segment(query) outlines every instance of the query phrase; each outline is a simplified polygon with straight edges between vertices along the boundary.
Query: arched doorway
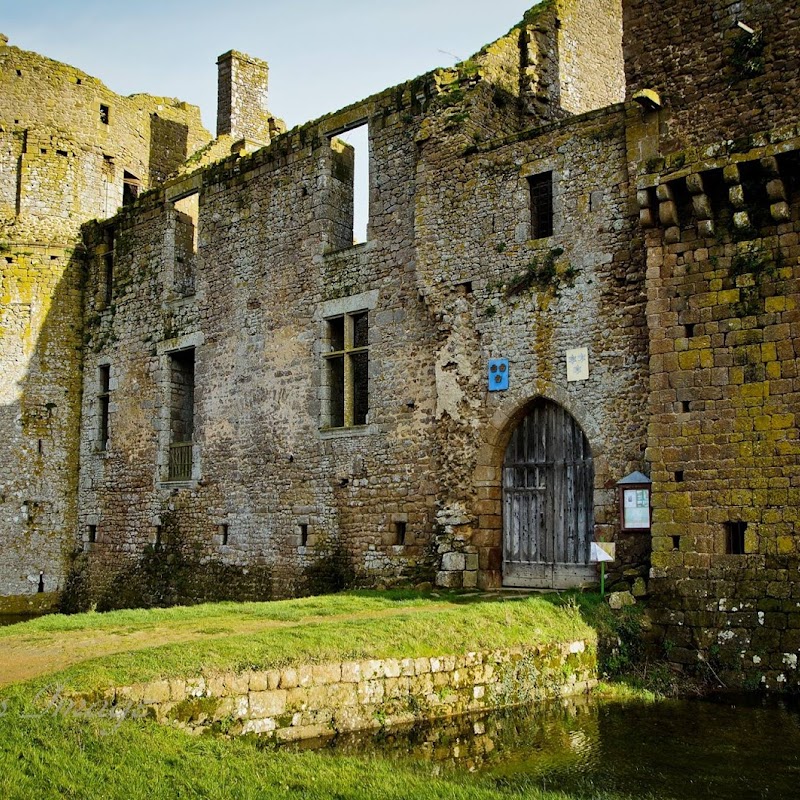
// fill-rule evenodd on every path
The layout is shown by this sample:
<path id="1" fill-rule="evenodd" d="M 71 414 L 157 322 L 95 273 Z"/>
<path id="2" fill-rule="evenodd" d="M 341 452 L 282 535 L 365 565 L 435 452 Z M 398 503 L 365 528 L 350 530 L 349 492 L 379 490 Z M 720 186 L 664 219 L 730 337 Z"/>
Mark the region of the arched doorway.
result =
<path id="1" fill-rule="evenodd" d="M 594 471 L 590 445 L 578 422 L 562 406 L 540 397 L 532 403 L 512 434 L 505 453 L 503 468 L 503 585 L 536 588 L 569 588 L 594 582 L 596 573 L 595 566 L 588 563 L 593 530 L 593 493 Z"/>

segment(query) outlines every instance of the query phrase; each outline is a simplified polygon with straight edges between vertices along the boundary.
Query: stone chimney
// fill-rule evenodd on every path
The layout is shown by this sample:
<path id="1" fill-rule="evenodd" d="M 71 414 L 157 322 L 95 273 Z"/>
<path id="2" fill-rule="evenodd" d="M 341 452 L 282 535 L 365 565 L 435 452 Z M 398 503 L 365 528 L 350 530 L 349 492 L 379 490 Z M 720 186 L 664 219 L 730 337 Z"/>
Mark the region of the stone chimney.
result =
<path id="1" fill-rule="evenodd" d="M 236 51 L 232 50 L 218 57 L 218 89 L 217 136 L 228 135 L 235 141 L 244 140 L 262 145 L 268 144 L 272 136 L 281 130 L 280 121 L 276 120 L 267 108 L 268 80 L 269 67 L 266 62 Z"/>

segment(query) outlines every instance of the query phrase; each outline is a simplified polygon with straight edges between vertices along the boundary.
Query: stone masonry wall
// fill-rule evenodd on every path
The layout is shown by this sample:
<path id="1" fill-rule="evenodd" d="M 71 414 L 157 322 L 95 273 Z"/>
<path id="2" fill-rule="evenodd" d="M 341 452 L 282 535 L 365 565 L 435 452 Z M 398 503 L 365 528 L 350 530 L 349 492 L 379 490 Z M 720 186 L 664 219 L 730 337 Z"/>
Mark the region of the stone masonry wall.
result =
<path id="1" fill-rule="evenodd" d="M 796 3 L 783 0 L 663 0 L 656 9 L 646 0 L 624 0 L 624 31 L 625 67 L 629 99 L 640 89 L 650 88 L 660 93 L 666 112 L 660 121 L 665 153 L 691 148 L 701 148 L 719 141 L 738 141 L 757 131 L 764 131 L 786 124 L 787 114 L 795 114 L 798 108 L 798 77 L 797 64 L 800 59 L 800 9 Z M 739 27 L 741 21 L 756 33 L 751 34 Z"/>
<path id="2" fill-rule="evenodd" d="M 0 597 L 37 595 L 41 580 L 44 595 L 64 589 L 67 555 L 76 547 L 78 446 L 83 340 L 83 270 L 80 226 L 90 218 L 111 216 L 122 204 L 125 173 L 138 179 L 141 188 L 164 178 L 210 137 L 200 125 L 199 110 L 175 100 L 137 95 L 127 99 L 114 94 L 99 81 L 74 68 L 7 45 L 6 37 L 0 37 L 0 374 L 3 383 L 0 404 L 0 449 L 6 468 L 0 481 Z M 17 600 L 2 601 L 15 607 Z"/>
<path id="3" fill-rule="evenodd" d="M 596 654 L 593 644 L 580 640 L 572 642 L 516 649 L 419 658 L 383 659 L 312 665 L 203 678 L 166 680 L 143 685 L 116 688 L 104 693 L 99 702 L 123 715 L 144 707 L 161 722 L 198 732 L 212 730 L 230 735 L 259 734 L 283 742 L 326 737 L 350 731 L 373 730 L 570 695 L 586 694 L 596 682 Z M 97 703 L 99 698 L 86 697 L 87 704 Z"/>
<path id="4" fill-rule="evenodd" d="M 729 685 L 777 689 L 798 686 L 797 661 L 800 650 L 798 516 L 800 486 L 798 396 L 800 241 L 800 139 L 797 96 L 800 17 L 793 3 L 667 3 L 657 29 L 642 16 L 638 2 L 626 4 L 626 66 L 631 90 L 650 86 L 661 92 L 663 108 L 629 113 L 629 159 L 646 240 L 650 373 L 648 451 L 653 480 L 652 581 L 656 604 L 653 617 L 671 660 L 702 669 L 706 662 Z M 739 20 L 756 30 L 755 37 L 735 25 Z"/>

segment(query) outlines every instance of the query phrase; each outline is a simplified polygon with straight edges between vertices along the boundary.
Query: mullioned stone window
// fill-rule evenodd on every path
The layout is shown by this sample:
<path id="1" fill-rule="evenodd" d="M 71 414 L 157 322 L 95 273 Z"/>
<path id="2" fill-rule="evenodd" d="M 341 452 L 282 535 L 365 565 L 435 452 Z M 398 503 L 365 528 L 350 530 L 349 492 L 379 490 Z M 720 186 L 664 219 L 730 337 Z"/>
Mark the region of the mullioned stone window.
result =
<path id="1" fill-rule="evenodd" d="M 322 339 L 322 383 L 321 387 L 322 413 L 321 428 L 326 429 L 358 428 L 368 424 L 370 404 L 369 391 L 369 348 L 370 308 L 374 308 L 378 292 L 368 292 L 360 295 L 329 301 L 323 308 L 324 329 Z"/>

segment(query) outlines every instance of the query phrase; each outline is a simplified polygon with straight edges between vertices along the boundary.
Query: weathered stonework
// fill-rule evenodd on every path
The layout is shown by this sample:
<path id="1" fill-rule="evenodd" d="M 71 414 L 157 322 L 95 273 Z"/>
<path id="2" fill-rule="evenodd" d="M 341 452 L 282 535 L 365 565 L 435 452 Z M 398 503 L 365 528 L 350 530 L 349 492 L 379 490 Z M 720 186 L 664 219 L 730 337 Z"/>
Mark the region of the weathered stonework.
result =
<path id="1" fill-rule="evenodd" d="M 220 136 L 173 172 L 137 150 L 149 191 L 107 221 L 86 225 L 80 248 L 12 255 L 4 281 L 4 369 L 31 392 L 37 414 L 21 415 L 10 396 L 3 426 L 15 481 L 0 506 L 9 543 L 0 556 L 3 593 L 33 592 L 31 552 L 47 553 L 47 576 L 65 552 L 77 547 L 71 591 L 76 606 L 193 601 L 206 597 L 283 596 L 353 584 L 421 583 L 484 589 L 508 584 L 517 531 L 560 518 L 570 547 L 583 535 L 572 522 L 591 519 L 587 535 L 618 544 L 608 583 L 625 598 L 655 595 L 655 622 L 672 658 L 687 665 L 710 661 L 733 682 L 795 685 L 798 548 L 798 290 L 800 254 L 798 87 L 799 11 L 790 3 L 609 0 L 549 0 L 533 8 L 519 25 L 460 65 L 430 73 L 285 133 L 265 107 L 267 65 L 233 50 L 220 59 Z M 101 139 L 114 125 L 117 102 L 92 82 L 97 101 L 111 108 L 110 122 L 52 124 L 86 145 L 85 175 L 98 177 L 73 205 L 55 190 L 72 184 L 58 135 L 34 133 L 28 139 L 4 124 L 0 204 L 16 229 L 56 231 L 115 211 L 103 205 Z M 571 450 L 518 470 L 506 447 L 539 403 L 567 412 L 591 450 L 589 501 L 570 482 L 560 517 L 544 477 L 550 465 L 578 459 Z M 368 241 L 353 245 L 353 149 L 336 136 L 367 123 L 370 151 Z M 621 532 L 616 481 L 637 469 L 653 479 L 652 532 Z M 33 56 L 4 46 L 10 92 Z M 509 389 L 489 392 L 489 364 L 507 358 Z M 512 481 L 532 498 L 524 515 L 508 500 Z M 567 359 L 585 352 L 589 372 L 570 380 Z M 585 583 L 588 567 L 568 569 L 558 586 Z M 560 558 L 544 547 L 528 558 L 557 568 Z M 165 103 L 192 131 L 189 108 Z M 50 505 L 31 508 L 39 484 Z M 47 62 L 52 75 L 73 75 L 69 68 Z M 53 458 L 38 454 L 52 435 Z M 33 269 L 36 292 L 21 289 Z M 130 152 L 123 123 L 119 153 Z"/>
<path id="2" fill-rule="evenodd" d="M 434 657 L 371 660 L 309 665 L 193 679 L 173 679 L 107 690 L 101 697 L 81 697 L 87 708 L 102 707 L 106 715 L 150 714 L 160 722 L 200 733 L 211 730 L 229 735 L 259 734 L 283 742 L 328 737 L 341 733 L 386 728 L 551 699 L 585 694 L 597 683 L 595 643 L 579 640 L 542 646 Z"/>

